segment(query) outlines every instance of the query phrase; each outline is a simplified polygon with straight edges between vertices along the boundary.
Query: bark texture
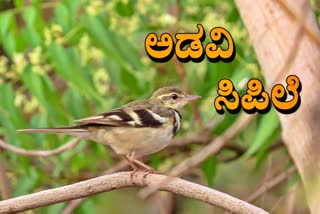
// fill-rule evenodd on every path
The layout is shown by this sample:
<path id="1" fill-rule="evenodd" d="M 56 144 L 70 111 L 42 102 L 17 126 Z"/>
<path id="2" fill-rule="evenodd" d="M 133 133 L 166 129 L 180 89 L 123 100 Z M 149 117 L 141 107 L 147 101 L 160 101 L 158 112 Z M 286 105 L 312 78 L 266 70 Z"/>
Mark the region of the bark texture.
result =
<path id="1" fill-rule="evenodd" d="M 65 186 L 53 189 L 46 190 L 35 193 L 14 198 L 6 200 L 0 201 L 0 213 L 16 213 L 52 204 L 89 196 L 122 188 L 131 187 L 142 187 L 156 184 L 162 180 L 167 178 L 167 176 L 155 174 L 150 174 L 144 179 L 145 172 L 140 171 L 135 173 L 133 177 L 131 177 L 131 172 L 121 172 L 102 176 L 88 180 Z M 233 213 L 254 214 L 267 214 L 267 212 L 262 209 L 229 195 L 201 185 L 177 178 L 174 178 L 171 182 L 162 187 L 161 190 L 170 192 L 181 195 L 219 207 Z"/>
<path id="2" fill-rule="evenodd" d="M 307 1 L 297 0 L 274 0 L 264 1 L 236 0 L 236 4 L 243 19 L 252 41 L 256 53 L 268 85 L 268 92 L 276 84 L 280 83 L 286 86 L 285 80 L 290 74 L 294 74 L 299 77 L 302 84 L 300 108 L 296 112 L 287 115 L 283 114 L 279 114 L 282 127 L 282 135 L 289 152 L 293 159 L 301 176 L 304 185 L 309 207 L 312 213 L 319 213 L 320 207 L 319 199 L 320 199 L 320 110 L 320 60 L 319 29 L 316 23 L 314 15 Z"/>

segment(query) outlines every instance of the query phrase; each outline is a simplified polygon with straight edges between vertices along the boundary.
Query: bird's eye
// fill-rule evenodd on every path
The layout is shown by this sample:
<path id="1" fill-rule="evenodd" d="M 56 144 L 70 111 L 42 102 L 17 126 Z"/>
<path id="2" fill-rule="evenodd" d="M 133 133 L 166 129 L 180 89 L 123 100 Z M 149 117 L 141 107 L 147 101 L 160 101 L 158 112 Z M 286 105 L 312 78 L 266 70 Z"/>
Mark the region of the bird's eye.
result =
<path id="1" fill-rule="evenodd" d="M 172 94 L 171 97 L 172 99 L 176 100 L 178 98 L 177 94 Z"/>

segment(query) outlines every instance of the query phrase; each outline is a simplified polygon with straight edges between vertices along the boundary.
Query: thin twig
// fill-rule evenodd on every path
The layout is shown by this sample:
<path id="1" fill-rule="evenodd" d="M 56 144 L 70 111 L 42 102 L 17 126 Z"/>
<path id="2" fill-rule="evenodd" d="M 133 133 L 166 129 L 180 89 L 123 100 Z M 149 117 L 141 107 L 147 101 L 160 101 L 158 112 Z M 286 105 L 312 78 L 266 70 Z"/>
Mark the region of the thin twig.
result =
<path id="1" fill-rule="evenodd" d="M 179 147 L 183 147 L 192 144 L 206 144 L 210 142 L 213 138 L 213 137 L 207 135 L 201 134 L 195 134 L 195 135 L 173 139 L 168 146 L 170 148 Z"/>
<path id="2" fill-rule="evenodd" d="M 2 201 L 0 201 L 0 213 L 6 213 L 21 212 L 53 204 L 97 194 L 100 193 L 128 187 L 140 187 L 153 185 L 159 181 L 167 179 L 167 176 L 156 174 L 150 174 L 144 178 L 145 172 L 138 171 L 131 177 L 131 172 L 123 172 L 102 176 L 73 184 L 57 188 L 42 191 Z M 173 178 L 169 184 L 162 186 L 161 190 L 170 192 L 204 202 L 214 206 L 217 206 L 233 213 L 267 213 L 267 212 L 255 206 L 234 197 L 213 189 L 191 182 L 177 178 Z"/>
<path id="3" fill-rule="evenodd" d="M 238 120 L 226 131 L 224 135 L 216 138 L 208 145 L 199 151 L 183 161 L 169 172 L 169 176 L 175 177 L 181 175 L 188 170 L 198 165 L 209 157 L 219 152 L 223 148 L 225 144 L 244 128 L 245 128 L 254 117 L 253 115 L 242 114 Z M 143 198 L 147 197 L 152 194 L 163 186 L 171 182 L 171 177 L 168 177 L 168 179 L 164 180 L 157 184 L 149 187 L 141 191 L 141 195 Z"/>
<path id="4" fill-rule="evenodd" d="M 171 193 L 168 193 L 167 197 L 166 206 L 166 213 L 169 214 L 173 214 L 178 212 L 176 212 L 177 202 L 178 202 L 177 199 L 176 195 Z"/>
<path id="5" fill-rule="evenodd" d="M 0 187 L 1 197 L 2 199 L 6 199 L 11 198 L 12 193 L 11 189 L 11 185 L 5 169 L 4 162 L 2 155 L 1 153 L 0 158 Z"/>
<path id="6" fill-rule="evenodd" d="M 284 195 L 280 196 L 277 201 L 277 203 L 276 201 L 270 210 L 270 213 L 276 213 L 274 212 L 277 207 L 279 207 L 279 205 L 283 205 L 280 203 L 287 197 L 291 194 L 297 191 L 297 190 L 301 184 L 300 182 L 299 182 L 294 185 L 290 187 L 289 188 Z M 285 212 L 288 213 L 295 213 L 293 212 Z"/>
<path id="7" fill-rule="evenodd" d="M 231 157 L 221 158 L 218 159 L 220 162 L 227 163 L 231 161 L 235 160 L 239 158 L 244 154 L 246 153 L 247 149 L 243 147 L 240 145 L 230 142 L 226 144 L 223 149 L 225 149 L 230 150 L 235 152 L 235 155 Z M 284 144 L 282 140 L 278 140 L 268 148 L 266 152 L 270 153 L 284 147 Z M 253 156 L 254 156 L 258 153 L 257 152 L 252 155 Z"/>
<path id="8" fill-rule="evenodd" d="M 259 188 L 253 194 L 248 197 L 246 201 L 251 202 L 255 201 L 257 199 L 264 194 L 269 191 L 273 188 L 286 180 L 292 176 L 296 171 L 296 167 L 294 165 L 287 170 L 281 173 L 275 177 L 266 182 L 266 183 Z"/>
<path id="9" fill-rule="evenodd" d="M 51 150 L 27 150 L 13 146 L 9 144 L 5 143 L 6 142 L 0 139 L 0 147 L 6 150 L 8 150 L 14 153 L 26 156 L 30 156 L 43 157 L 53 156 L 64 152 L 72 148 L 78 144 L 81 140 L 81 138 L 75 138 L 69 142 L 55 149 Z"/>
<path id="10" fill-rule="evenodd" d="M 61 213 L 62 214 L 70 214 L 74 213 L 75 209 L 79 207 L 87 198 L 85 197 L 83 198 L 76 199 L 69 201 L 69 202 L 66 207 L 65 207 Z"/>

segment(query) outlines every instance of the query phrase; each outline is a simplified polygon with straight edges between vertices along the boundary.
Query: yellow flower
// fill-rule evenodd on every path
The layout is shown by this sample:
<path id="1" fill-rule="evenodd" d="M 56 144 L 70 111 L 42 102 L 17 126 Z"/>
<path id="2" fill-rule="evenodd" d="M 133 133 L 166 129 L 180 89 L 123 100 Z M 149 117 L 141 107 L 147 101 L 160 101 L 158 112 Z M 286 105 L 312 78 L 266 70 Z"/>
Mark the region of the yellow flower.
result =
<path id="1" fill-rule="evenodd" d="M 42 66 L 38 65 L 34 65 L 32 68 L 33 72 L 38 73 L 36 74 L 44 75 L 46 73 L 44 68 Z"/>
<path id="2" fill-rule="evenodd" d="M 0 74 L 1 74 L 5 73 L 8 69 L 8 58 L 4 56 L 0 56 Z"/>
<path id="3" fill-rule="evenodd" d="M 60 36 L 62 34 L 63 30 L 61 26 L 57 24 L 53 24 L 51 27 L 51 31 L 54 36 Z"/>
<path id="4" fill-rule="evenodd" d="M 40 107 L 38 100 L 33 96 L 32 96 L 30 100 L 25 99 L 24 105 L 25 104 L 23 109 L 24 111 L 24 112 L 28 113 L 33 112 L 36 108 Z"/>
<path id="5" fill-rule="evenodd" d="M 14 100 L 14 103 L 16 107 L 21 108 L 24 102 L 25 99 L 26 101 L 26 99 L 25 95 L 21 93 L 17 93 Z"/>
<path id="6" fill-rule="evenodd" d="M 52 37 L 51 32 L 49 28 L 45 28 L 44 31 L 44 41 L 45 45 L 49 45 L 52 41 Z"/>
<path id="7" fill-rule="evenodd" d="M 104 56 L 103 50 L 102 52 L 99 48 L 93 47 L 92 46 L 90 53 L 91 53 L 90 57 L 97 62 L 100 66 L 103 62 Z"/>
<path id="8" fill-rule="evenodd" d="M 199 7 L 195 6 L 190 6 L 186 8 L 186 12 L 191 15 L 196 15 L 199 11 Z"/>
<path id="9" fill-rule="evenodd" d="M 187 129 L 186 130 L 190 128 L 190 123 L 188 121 L 184 121 L 182 124 L 183 129 Z"/>
<path id="10" fill-rule="evenodd" d="M 15 72 L 11 70 L 10 70 L 6 72 L 5 72 L 4 76 L 8 79 L 13 80 L 17 78 L 17 76 Z"/>
<path id="11" fill-rule="evenodd" d="M 245 69 L 247 69 L 253 76 L 254 77 L 258 77 L 260 74 L 259 68 L 258 68 L 257 64 L 253 63 L 246 63 L 245 65 Z"/>
<path id="12" fill-rule="evenodd" d="M 107 85 L 109 78 L 109 77 L 105 69 L 103 68 L 99 68 L 94 74 L 94 85 L 95 83 L 97 90 L 98 88 L 99 93 L 103 94 L 106 93 L 107 89 Z"/>
<path id="13" fill-rule="evenodd" d="M 90 5 L 86 7 L 86 11 L 90 16 L 94 16 L 98 14 L 101 10 L 101 7 L 102 9 L 104 4 L 101 0 L 96 0 L 92 2 L 91 3 Z"/>
<path id="14" fill-rule="evenodd" d="M 44 72 L 46 72 L 46 73 L 50 71 L 51 69 L 52 71 L 52 68 L 50 64 L 44 64 L 43 67 Z"/>
<path id="15" fill-rule="evenodd" d="M 90 40 L 88 36 L 88 35 L 85 34 L 85 35 L 81 37 L 79 44 L 79 47 L 81 59 L 81 65 L 86 65 L 89 59 L 89 52 L 91 51 L 88 51 L 90 42 Z"/>
<path id="16" fill-rule="evenodd" d="M 29 53 L 29 55 L 30 63 L 34 65 L 40 64 L 41 61 L 42 51 L 41 47 L 37 47 L 35 48 L 34 48 L 32 52 Z"/>
<path id="17" fill-rule="evenodd" d="M 146 66 L 151 64 L 151 59 L 150 58 L 146 56 L 142 56 L 141 61 L 143 65 L 147 65 Z"/>
<path id="18" fill-rule="evenodd" d="M 27 61 L 22 53 L 14 53 L 13 55 L 14 69 L 17 73 L 21 73 L 23 72 L 26 65 L 27 65 Z"/>

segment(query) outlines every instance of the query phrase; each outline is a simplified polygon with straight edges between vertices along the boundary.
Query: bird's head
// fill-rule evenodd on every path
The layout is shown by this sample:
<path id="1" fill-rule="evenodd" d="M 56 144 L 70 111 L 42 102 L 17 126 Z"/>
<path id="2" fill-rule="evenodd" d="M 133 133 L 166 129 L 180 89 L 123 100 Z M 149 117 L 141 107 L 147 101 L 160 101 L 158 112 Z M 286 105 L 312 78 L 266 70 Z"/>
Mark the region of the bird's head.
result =
<path id="1" fill-rule="evenodd" d="M 193 95 L 189 95 L 186 93 L 175 87 L 163 87 L 154 92 L 154 93 L 151 98 L 161 102 L 162 105 L 169 108 L 178 109 L 182 108 L 185 105 L 191 101 L 194 100 L 201 98 L 200 96 Z"/>

